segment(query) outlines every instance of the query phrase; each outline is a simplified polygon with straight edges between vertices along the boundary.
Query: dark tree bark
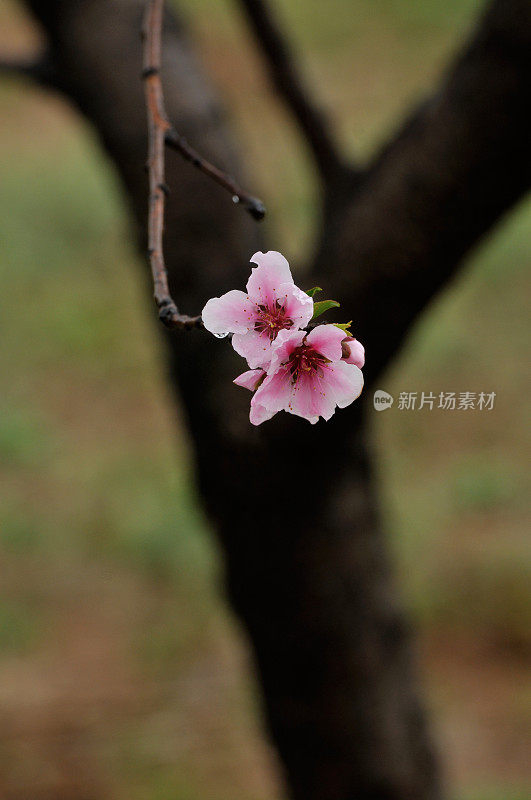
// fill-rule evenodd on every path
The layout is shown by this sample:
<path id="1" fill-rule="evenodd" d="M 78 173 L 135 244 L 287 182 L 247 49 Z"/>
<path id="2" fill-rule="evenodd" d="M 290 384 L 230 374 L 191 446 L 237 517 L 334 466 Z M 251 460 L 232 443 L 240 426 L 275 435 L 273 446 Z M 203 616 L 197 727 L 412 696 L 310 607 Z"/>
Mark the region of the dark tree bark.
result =
<path id="1" fill-rule="evenodd" d="M 411 662 L 409 636 L 397 599 L 379 516 L 366 428 L 360 403 L 336 415 L 331 422 L 310 429 L 307 422 L 282 414 L 258 430 L 248 423 L 248 396 L 230 383 L 239 367 L 228 345 L 197 331 L 166 336 L 172 380 L 186 411 L 195 447 L 199 485 L 225 553 L 230 598 L 247 629 L 256 657 L 270 730 L 284 764 L 291 797 L 301 800 L 434 800 L 440 796 L 438 777 Z M 529 88 L 530 6 L 527 0 L 499 0 L 492 4 L 467 48 L 433 98 L 425 104 L 362 176 L 335 165 L 324 191 L 324 224 L 311 275 L 326 274 L 326 284 L 344 303 L 368 352 L 366 375 L 369 387 L 399 348 L 413 320 L 452 275 L 466 252 L 529 186 Z M 30 0 L 30 5 L 47 32 L 55 81 L 94 125 L 118 168 L 141 231 L 146 219 L 146 123 L 140 82 L 141 54 L 139 37 L 142 3 L 135 0 Z M 256 228 L 220 191 L 175 155 L 167 153 L 167 180 L 172 190 L 167 212 L 166 253 L 173 295 L 183 309 L 196 314 L 207 298 L 243 284 L 248 272 L 247 260 L 256 247 Z M 193 57 L 181 23 L 171 19 L 165 29 L 163 76 L 168 114 L 181 133 L 216 163 L 242 177 L 217 100 Z"/>

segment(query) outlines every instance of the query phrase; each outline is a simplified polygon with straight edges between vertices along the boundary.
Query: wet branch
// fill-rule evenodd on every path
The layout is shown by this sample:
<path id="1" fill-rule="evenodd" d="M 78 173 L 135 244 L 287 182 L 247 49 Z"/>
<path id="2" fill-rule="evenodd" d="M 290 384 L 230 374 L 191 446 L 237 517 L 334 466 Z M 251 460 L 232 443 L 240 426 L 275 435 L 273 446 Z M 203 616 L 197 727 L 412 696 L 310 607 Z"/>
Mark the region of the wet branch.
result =
<path id="1" fill-rule="evenodd" d="M 173 329 L 187 329 L 204 327 L 200 316 L 191 317 L 180 313 L 170 293 L 163 251 L 163 239 L 165 200 L 169 190 L 165 182 L 165 146 L 175 149 L 189 162 L 232 194 L 234 202 L 240 203 L 257 220 L 264 218 L 265 210 L 261 201 L 247 194 L 235 183 L 234 179 L 224 173 L 201 156 L 172 127 L 166 115 L 160 71 L 161 67 L 161 38 L 164 0 L 147 0 L 142 34 L 143 38 L 143 65 L 142 76 L 144 83 L 148 125 L 148 151 L 149 195 L 148 228 L 148 250 L 154 285 L 154 296 L 159 312 L 159 317 L 166 327 Z"/>
<path id="2" fill-rule="evenodd" d="M 183 158 L 232 194 L 233 202 L 242 205 L 257 222 L 265 217 L 266 210 L 261 200 L 246 193 L 236 182 L 233 177 L 224 172 L 203 158 L 194 148 L 190 146 L 185 138 L 179 135 L 175 129 L 171 127 L 166 131 L 165 142 L 168 147 L 180 153 Z"/>

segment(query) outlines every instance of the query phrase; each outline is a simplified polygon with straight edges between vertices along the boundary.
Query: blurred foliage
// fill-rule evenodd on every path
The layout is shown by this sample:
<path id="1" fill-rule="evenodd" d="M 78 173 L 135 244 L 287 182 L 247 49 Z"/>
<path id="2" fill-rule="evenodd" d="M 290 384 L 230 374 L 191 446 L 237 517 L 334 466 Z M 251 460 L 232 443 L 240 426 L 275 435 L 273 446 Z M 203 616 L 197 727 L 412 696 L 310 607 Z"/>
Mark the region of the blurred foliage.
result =
<path id="1" fill-rule="evenodd" d="M 276 797 L 270 757 L 258 740 L 256 699 L 245 673 L 238 633 L 219 601 L 220 565 L 194 492 L 187 435 L 167 390 L 154 310 L 146 298 L 145 265 L 139 262 L 116 177 L 89 128 L 57 97 L 42 93 L 22 80 L 1 81 L 0 106 L 5 123 L 0 138 L 1 353 L 0 392 L 0 552 L 2 556 L 0 646 L 0 707 L 22 726 L 26 712 L 43 724 L 73 726 L 86 758 L 87 782 L 99 774 L 114 798 L 256 800 Z M 520 800 L 524 798 L 521 741 L 525 698 L 520 666 L 529 620 L 526 562 L 526 389 L 522 367 L 526 358 L 530 204 L 523 204 L 503 221 L 470 258 L 464 270 L 419 321 L 402 354 L 380 386 L 396 397 L 400 391 L 496 391 L 493 412 L 389 411 L 372 419 L 389 529 L 409 610 L 420 627 L 427 687 L 451 773 L 461 800 Z M 421 100 L 467 33 L 481 4 L 475 0 L 376 0 L 372 2 L 284 0 L 275 4 L 296 46 L 309 81 L 333 117 L 346 150 L 366 161 L 414 103 Z M 252 176 L 247 182 L 267 202 L 269 244 L 302 264 L 316 234 L 315 184 L 306 155 L 285 112 L 272 97 L 255 48 L 233 7 L 210 0 L 183 0 L 204 60 L 226 97 Z M 0 11 L 0 40 L 22 48 L 36 36 L 17 5 L 10 1 Z M 0 754 L 0 788 L 11 780 L 4 767 L 13 758 L 9 736 Z M 66 750 L 57 758 L 49 735 L 42 758 L 48 766 L 69 763 Z M 467 719 L 479 740 L 463 739 Z M 479 678 L 478 696 L 470 691 L 471 674 Z"/>

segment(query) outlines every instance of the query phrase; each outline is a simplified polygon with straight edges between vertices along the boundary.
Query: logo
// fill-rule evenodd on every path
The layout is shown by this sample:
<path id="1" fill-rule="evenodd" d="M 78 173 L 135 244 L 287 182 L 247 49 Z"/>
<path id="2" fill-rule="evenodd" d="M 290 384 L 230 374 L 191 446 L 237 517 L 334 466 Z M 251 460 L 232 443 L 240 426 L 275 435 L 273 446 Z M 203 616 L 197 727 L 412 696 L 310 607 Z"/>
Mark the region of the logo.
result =
<path id="1" fill-rule="evenodd" d="M 377 411 L 381 411 L 385 410 L 389 408 L 393 405 L 394 400 L 393 396 L 386 392 L 382 390 L 376 390 L 374 394 L 373 401 L 374 409 Z"/>

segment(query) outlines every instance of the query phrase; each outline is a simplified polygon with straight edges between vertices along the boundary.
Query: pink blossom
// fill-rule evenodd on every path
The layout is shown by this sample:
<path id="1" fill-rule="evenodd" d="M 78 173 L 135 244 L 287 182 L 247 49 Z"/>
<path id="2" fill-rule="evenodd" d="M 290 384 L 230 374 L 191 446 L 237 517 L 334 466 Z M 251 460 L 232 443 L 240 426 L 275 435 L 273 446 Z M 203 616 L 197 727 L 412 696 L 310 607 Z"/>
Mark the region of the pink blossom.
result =
<path id="1" fill-rule="evenodd" d="M 352 337 L 347 337 L 342 341 L 343 360 L 350 364 L 353 364 L 360 368 L 364 367 L 365 359 L 365 350 L 362 344 L 356 339 Z"/>
<path id="2" fill-rule="evenodd" d="M 280 332 L 291 329 L 304 328 L 313 316 L 313 299 L 295 286 L 287 260 L 278 252 L 255 253 L 250 260 L 259 266 L 253 268 L 246 287 L 247 292 L 232 290 L 218 298 L 211 298 L 201 312 L 205 328 L 219 337 L 233 333 L 232 344 L 237 353 L 246 358 L 251 369 L 266 367 L 270 363 L 272 345 Z"/>
<path id="3" fill-rule="evenodd" d="M 337 407 L 344 408 L 358 397 L 363 387 L 363 376 L 359 367 L 342 359 L 342 342 L 345 338 L 345 332 L 334 325 L 327 324 L 316 327 L 308 335 L 304 331 L 280 330 L 271 348 L 271 361 L 266 374 L 261 370 L 247 372 L 237 378 L 236 383 L 250 389 L 258 386 L 251 400 L 250 422 L 257 425 L 269 419 L 281 410 L 300 416 L 315 424 L 321 415 L 325 420 L 330 419 Z"/>

